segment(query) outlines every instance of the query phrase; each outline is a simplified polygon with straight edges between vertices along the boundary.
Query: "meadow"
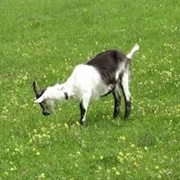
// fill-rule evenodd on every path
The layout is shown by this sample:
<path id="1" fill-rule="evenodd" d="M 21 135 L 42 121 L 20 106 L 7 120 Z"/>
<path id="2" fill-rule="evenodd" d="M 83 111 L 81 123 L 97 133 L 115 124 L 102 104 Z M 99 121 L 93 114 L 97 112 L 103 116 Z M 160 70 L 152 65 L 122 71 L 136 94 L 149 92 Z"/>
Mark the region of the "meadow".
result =
<path id="1" fill-rule="evenodd" d="M 0 121 L 0 180 L 39 180 L 43 179 L 52 180 L 62 180 L 123 179 L 163 179 L 176 180 L 180 178 L 180 101 L 179 94 L 180 90 L 179 61 L 180 37 L 180 17 L 179 12 L 180 0 L 132 0 L 102 0 L 98 1 L 92 0 L 26 0 L 1 0 L 0 15 Z M 122 101 L 121 115 L 117 120 L 112 119 L 113 109 L 113 96 L 106 97 L 90 105 L 85 126 L 81 127 L 79 123 L 79 105 L 75 100 L 71 100 L 57 106 L 56 111 L 51 115 L 47 117 L 41 115 L 40 107 L 34 104 L 34 95 L 32 87 L 33 80 L 37 79 L 41 88 L 60 82 L 64 82 L 77 64 L 82 63 L 96 54 L 107 49 L 119 49 L 127 54 L 136 42 L 140 45 L 140 50 L 135 56 L 132 61 L 131 91 L 132 95 L 132 112 L 128 121 L 123 121 L 124 105 Z"/>

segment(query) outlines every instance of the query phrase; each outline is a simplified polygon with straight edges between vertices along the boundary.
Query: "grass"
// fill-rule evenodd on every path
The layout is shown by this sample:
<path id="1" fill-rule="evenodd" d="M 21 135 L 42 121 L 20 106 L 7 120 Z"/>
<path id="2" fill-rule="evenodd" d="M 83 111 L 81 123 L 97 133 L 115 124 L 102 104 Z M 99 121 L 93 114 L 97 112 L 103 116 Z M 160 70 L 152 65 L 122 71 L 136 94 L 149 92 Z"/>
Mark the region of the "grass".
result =
<path id="1" fill-rule="evenodd" d="M 0 117 L 1 121 L 0 132 L 0 179 L 31 179 L 139 179 L 180 179 L 180 146 L 179 142 L 180 114 L 179 90 L 180 86 L 179 67 L 180 30 L 179 1 L 175 0 L 170 1 L 166 0 L 153 1 L 141 0 L 128 1 L 122 0 L 80 1 L 70 0 L 39 1 L 31 0 L 26 1 L 20 0 L 1 0 L 0 15 L 1 28 L 0 33 Z M 88 112 L 87 123 L 83 128 L 78 125 L 79 114 L 79 107 L 75 101 L 69 101 L 58 106 L 57 110 L 49 118 L 41 116 L 39 107 L 33 104 L 34 97 L 32 86 L 32 80 L 38 79 L 40 86 L 44 87 L 59 82 L 63 82 L 69 76 L 75 65 L 83 62 L 97 53 L 105 49 L 115 48 L 122 49 L 126 54 L 136 42 L 140 44 L 141 49 L 132 62 L 132 78 L 131 89 L 133 100 L 133 107 L 131 117 L 127 122 L 123 120 L 124 104 L 119 120 L 112 120 L 113 102 L 111 95 L 91 105 Z"/>

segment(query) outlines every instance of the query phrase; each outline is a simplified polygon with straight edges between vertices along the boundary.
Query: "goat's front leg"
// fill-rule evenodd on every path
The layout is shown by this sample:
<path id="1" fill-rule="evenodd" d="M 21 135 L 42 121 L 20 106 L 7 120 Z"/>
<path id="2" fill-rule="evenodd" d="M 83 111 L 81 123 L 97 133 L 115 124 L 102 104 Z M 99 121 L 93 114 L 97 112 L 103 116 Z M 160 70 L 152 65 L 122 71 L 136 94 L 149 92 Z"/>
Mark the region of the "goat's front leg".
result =
<path id="1" fill-rule="evenodd" d="M 81 112 L 80 119 L 80 124 L 83 125 L 84 124 L 86 119 L 87 109 L 89 104 L 90 98 L 90 94 L 86 94 L 85 96 L 84 94 L 82 101 L 80 103 L 80 114 Z"/>
<path id="2" fill-rule="evenodd" d="M 129 72 L 125 72 L 122 78 L 122 82 L 121 84 L 122 88 L 125 101 L 125 112 L 124 119 L 128 119 L 129 116 L 131 111 L 131 94 L 129 90 Z"/>
<path id="3" fill-rule="evenodd" d="M 114 99 L 114 111 L 113 118 L 114 118 L 118 117 L 120 110 L 121 98 L 120 94 L 118 90 L 115 90 L 111 93 L 113 93 Z"/>

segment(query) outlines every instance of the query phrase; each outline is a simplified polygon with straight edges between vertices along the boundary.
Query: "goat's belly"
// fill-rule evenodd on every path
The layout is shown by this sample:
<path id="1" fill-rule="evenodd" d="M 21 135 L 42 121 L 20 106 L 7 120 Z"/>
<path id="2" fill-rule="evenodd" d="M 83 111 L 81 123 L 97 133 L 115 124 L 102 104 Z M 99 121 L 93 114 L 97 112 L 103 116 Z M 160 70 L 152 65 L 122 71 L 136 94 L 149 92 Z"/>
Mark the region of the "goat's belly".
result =
<path id="1" fill-rule="evenodd" d="M 92 100 L 97 100 L 104 95 L 108 94 L 112 89 L 112 86 L 110 85 L 105 85 L 104 83 L 102 84 L 96 88 L 97 89 L 92 90 Z"/>
<path id="2" fill-rule="evenodd" d="M 74 90 L 75 98 L 81 100 L 82 100 L 83 95 L 88 93 L 90 96 L 90 101 L 95 101 L 97 100 L 104 95 L 109 93 L 112 89 L 112 86 L 108 86 L 104 84 L 100 86 L 95 86 L 93 87 L 88 85 L 90 84 L 86 84 L 86 85 L 82 87 L 83 86 L 76 86 L 75 90 L 74 88 L 75 92 Z"/>

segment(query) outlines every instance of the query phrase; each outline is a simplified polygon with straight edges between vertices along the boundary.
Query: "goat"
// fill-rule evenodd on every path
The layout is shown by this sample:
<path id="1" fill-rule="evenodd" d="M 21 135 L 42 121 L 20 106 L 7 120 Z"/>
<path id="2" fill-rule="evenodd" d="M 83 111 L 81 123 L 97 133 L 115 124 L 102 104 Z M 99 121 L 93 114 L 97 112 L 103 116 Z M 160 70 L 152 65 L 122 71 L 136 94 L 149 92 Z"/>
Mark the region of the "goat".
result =
<path id="1" fill-rule="evenodd" d="M 80 104 L 80 124 L 82 125 L 85 123 L 87 111 L 88 106 L 91 101 L 96 100 L 100 97 L 102 97 L 112 93 L 114 98 L 114 112 L 113 117 L 115 118 L 119 115 L 120 109 L 121 97 L 119 91 L 121 88 L 122 90 L 125 102 L 125 112 L 124 119 L 127 119 L 129 117 L 131 109 L 131 94 L 129 90 L 130 68 L 131 60 L 135 52 L 139 50 L 139 45 L 136 43 L 128 55 L 126 55 L 119 51 L 115 50 L 108 50 L 101 53 L 95 56 L 95 57 L 83 64 L 80 64 L 76 66 L 67 81 L 61 84 L 57 84 L 53 86 L 48 87 L 43 90 L 38 89 L 37 81 L 33 81 L 33 87 L 36 97 L 35 103 L 37 103 L 41 105 L 43 115 L 49 115 L 55 104 L 55 102 L 60 101 L 66 100 L 70 98 L 75 98 L 79 100 Z"/>

